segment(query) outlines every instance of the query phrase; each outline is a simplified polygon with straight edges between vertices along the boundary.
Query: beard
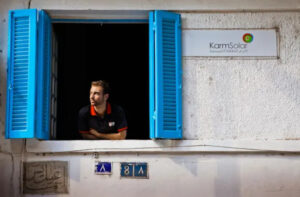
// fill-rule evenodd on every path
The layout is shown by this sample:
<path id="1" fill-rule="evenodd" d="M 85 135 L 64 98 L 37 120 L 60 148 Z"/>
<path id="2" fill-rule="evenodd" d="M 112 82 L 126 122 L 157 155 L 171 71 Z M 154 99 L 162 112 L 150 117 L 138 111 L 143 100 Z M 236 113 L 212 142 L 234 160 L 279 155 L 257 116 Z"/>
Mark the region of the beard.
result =
<path id="1" fill-rule="evenodd" d="M 90 103 L 91 105 L 96 107 L 99 106 L 103 105 L 105 103 L 104 100 L 99 101 L 91 100 L 90 99 Z"/>

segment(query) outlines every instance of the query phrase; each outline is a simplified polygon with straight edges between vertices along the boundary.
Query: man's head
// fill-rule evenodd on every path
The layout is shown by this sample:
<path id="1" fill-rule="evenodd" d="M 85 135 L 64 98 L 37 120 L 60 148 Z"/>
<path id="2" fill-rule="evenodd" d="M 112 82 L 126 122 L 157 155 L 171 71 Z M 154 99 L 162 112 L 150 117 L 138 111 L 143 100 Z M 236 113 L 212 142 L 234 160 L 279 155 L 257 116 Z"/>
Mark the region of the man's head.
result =
<path id="1" fill-rule="evenodd" d="M 91 83 L 90 96 L 90 101 L 91 105 L 96 106 L 106 105 L 106 102 L 109 97 L 110 88 L 108 83 L 102 80 L 98 80 L 100 81 L 94 81 Z"/>

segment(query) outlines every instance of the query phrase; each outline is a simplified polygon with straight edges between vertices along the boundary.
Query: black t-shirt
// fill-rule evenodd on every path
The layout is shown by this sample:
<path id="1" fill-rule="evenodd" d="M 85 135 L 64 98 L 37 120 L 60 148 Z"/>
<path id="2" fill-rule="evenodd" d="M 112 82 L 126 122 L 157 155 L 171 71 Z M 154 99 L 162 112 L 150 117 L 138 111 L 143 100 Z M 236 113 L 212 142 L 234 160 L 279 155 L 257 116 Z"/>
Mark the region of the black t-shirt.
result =
<path id="1" fill-rule="evenodd" d="M 90 105 L 83 107 L 79 112 L 78 121 L 78 125 L 79 133 L 88 133 L 91 128 L 96 130 L 100 133 L 115 133 L 127 130 L 127 123 L 124 111 L 123 110 L 120 106 L 116 105 L 112 105 L 109 103 L 107 103 L 106 112 L 103 118 L 102 118 L 96 114 L 94 107 Z"/>

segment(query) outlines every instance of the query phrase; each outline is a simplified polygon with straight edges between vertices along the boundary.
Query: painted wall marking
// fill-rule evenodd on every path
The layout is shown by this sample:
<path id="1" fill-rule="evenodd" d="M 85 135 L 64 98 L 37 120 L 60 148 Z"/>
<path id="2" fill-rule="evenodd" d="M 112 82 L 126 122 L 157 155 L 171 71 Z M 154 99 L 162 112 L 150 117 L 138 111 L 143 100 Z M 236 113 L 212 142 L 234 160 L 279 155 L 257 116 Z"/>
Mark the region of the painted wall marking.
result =
<path id="1" fill-rule="evenodd" d="M 23 194 L 55 194 L 68 193 L 69 188 L 68 187 L 69 178 L 68 171 L 68 161 L 40 161 L 38 162 L 24 162 L 23 165 L 24 170 L 23 179 Z"/>

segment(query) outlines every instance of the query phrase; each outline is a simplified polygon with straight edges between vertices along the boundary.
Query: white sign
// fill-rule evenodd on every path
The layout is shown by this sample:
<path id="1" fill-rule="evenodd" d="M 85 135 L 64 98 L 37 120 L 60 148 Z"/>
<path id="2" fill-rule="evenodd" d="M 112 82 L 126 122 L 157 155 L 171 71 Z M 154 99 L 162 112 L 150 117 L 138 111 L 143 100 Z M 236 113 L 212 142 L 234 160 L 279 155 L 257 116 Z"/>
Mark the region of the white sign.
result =
<path id="1" fill-rule="evenodd" d="M 251 57 L 255 56 L 264 57 L 277 57 L 277 44 L 276 31 L 275 29 L 261 30 L 254 30 L 249 29 L 245 30 L 183 30 L 182 34 L 183 56 L 246 56 Z"/>

